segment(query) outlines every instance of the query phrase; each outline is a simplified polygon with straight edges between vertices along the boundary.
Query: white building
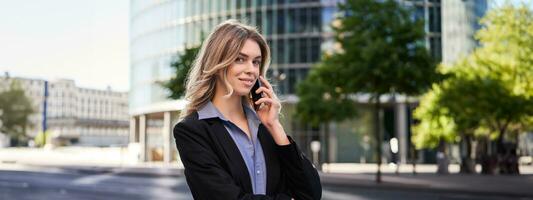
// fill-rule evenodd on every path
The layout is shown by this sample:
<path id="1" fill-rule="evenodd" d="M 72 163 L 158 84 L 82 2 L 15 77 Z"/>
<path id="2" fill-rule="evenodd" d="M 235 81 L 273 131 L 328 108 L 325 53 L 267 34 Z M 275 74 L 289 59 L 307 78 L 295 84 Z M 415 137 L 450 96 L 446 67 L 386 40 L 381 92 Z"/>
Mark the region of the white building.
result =
<path id="1" fill-rule="evenodd" d="M 53 81 L 48 81 L 47 120 L 47 129 L 52 134 L 53 138 L 66 144 L 79 145 L 101 146 L 116 145 L 126 145 L 128 142 L 129 124 L 128 109 L 128 93 L 111 91 L 111 89 L 104 90 L 90 89 L 77 87 L 73 80 L 60 79 Z M 33 125 L 27 135 L 33 137 L 43 130 L 42 126 L 43 122 L 45 80 L 14 77 L 9 77 L 6 73 L 6 76 L 0 77 L 0 91 L 8 89 L 13 81 L 17 81 L 27 95 L 32 101 L 35 113 L 29 117 Z"/>

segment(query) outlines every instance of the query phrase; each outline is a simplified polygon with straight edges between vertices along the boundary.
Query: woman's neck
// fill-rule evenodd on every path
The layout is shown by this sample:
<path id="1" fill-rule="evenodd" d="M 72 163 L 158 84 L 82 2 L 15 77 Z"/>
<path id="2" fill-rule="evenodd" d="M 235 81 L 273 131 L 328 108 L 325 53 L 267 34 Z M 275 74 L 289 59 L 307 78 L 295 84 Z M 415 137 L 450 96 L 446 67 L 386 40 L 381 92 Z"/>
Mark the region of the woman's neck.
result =
<path id="1" fill-rule="evenodd" d="M 228 93 L 226 91 L 216 87 L 216 91 L 214 96 L 212 100 L 212 102 L 214 105 L 224 117 L 232 121 L 237 117 L 237 118 L 244 117 L 244 111 L 242 105 L 242 97 L 241 97 L 237 95 L 233 94 L 228 97 L 224 96 Z"/>

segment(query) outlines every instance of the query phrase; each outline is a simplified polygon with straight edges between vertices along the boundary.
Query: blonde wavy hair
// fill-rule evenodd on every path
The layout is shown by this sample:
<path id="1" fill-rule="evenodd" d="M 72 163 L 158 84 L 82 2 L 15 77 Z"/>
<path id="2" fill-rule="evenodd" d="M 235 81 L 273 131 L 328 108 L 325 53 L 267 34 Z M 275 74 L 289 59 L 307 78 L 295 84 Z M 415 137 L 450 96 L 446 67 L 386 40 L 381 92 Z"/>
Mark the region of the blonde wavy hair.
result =
<path id="1" fill-rule="evenodd" d="M 234 20 L 228 20 L 216 26 L 204 41 L 190 71 L 186 81 L 186 87 L 185 98 L 188 102 L 185 108 L 180 115 L 180 119 L 194 112 L 211 100 L 214 96 L 216 83 L 219 76 L 216 75 L 223 69 L 223 77 L 220 77 L 228 90 L 228 95 L 233 94 L 233 89 L 227 79 L 227 68 L 236 60 L 247 39 L 251 39 L 257 42 L 261 51 L 261 56 L 260 75 L 265 76 L 270 62 L 270 49 L 264 37 L 259 33 L 255 27 L 249 26 Z"/>

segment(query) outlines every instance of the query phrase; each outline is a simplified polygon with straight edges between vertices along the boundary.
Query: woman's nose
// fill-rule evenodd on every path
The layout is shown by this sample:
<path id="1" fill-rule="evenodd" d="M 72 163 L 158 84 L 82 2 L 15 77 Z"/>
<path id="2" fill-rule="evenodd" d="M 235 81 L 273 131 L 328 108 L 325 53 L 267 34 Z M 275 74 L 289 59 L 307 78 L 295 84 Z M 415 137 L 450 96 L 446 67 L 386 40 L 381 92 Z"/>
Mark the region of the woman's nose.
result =
<path id="1" fill-rule="evenodd" d="M 245 65 L 247 66 L 246 69 L 246 73 L 254 73 L 254 74 L 259 72 L 259 68 L 254 66 L 253 62 L 249 62 Z"/>

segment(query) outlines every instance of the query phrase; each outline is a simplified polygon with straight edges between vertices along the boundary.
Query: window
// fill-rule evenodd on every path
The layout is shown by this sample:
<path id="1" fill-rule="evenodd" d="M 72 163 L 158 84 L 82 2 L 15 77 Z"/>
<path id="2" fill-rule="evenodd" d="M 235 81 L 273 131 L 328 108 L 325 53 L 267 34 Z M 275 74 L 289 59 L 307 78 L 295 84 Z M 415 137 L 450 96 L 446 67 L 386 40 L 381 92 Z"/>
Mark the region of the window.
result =
<path id="1" fill-rule="evenodd" d="M 273 34 L 273 15 L 272 11 L 267 11 L 266 22 L 265 21 L 264 25 L 265 23 L 266 35 L 269 35 Z"/>
<path id="2" fill-rule="evenodd" d="M 261 12 L 257 12 L 255 16 L 255 20 L 254 20 L 258 29 L 261 33 L 265 33 L 265 32 L 262 21 L 262 17 Z"/>
<path id="3" fill-rule="evenodd" d="M 300 38 L 298 43 L 299 43 L 298 51 L 299 57 L 298 62 L 300 63 L 304 63 L 308 62 L 308 51 L 310 50 L 308 46 L 307 38 Z"/>
<path id="4" fill-rule="evenodd" d="M 436 31 L 436 26 L 435 21 L 436 23 L 435 17 L 435 13 L 436 15 L 434 7 L 430 7 L 432 8 L 428 9 L 429 18 L 428 20 L 429 28 L 430 32 L 432 32 Z"/>
<path id="5" fill-rule="evenodd" d="M 310 11 L 310 30 L 308 31 L 315 32 L 320 32 L 321 25 L 320 18 L 321 20 L 320 13 L 320 9 L 318 8 L 312 8 Z"/>
<path id="6" fill-rule="evenodd" d="M 435 59 L 440 60 L 442 55 L 441 50 L 442 52 L 441 45 L 441 38 L 439 37 L 431 37 L 430 40 L 430 48 L 431 54 Z"/>
<path id="7" fill-rule="evenodd" d="M 277 29 L 276 33 L 279 34 L 284 34 L 285 32 L 285 23 L 286 17 L 284 16 L 286 16 L 284 12 L 282 11 L 277 13 L 277 22 L 276 20 L 277 25 Z"/>
<path id="8" fill-rule="evenodd" d="M 287 77 L 288 87 L 288 93 L 291 94 L 295 93 L 296 81 L 296 69 L 287 69 L 288 73 L 286 77 Z"/>
<path id="9" fill-rule="evenodd" d="M 313 62 L 311 63 L 317 62 L 320 60 L 321 54 L 320 41 L 322 40 L 319 38 L 311 38 L 310 42 L 310 55 L 309 62 Z"/>
<path id="10" fill-rule="evenodd" d="M 297 13 L 299 24 L 297 27 L 297 31 L 301 33 L 306 31 L 307 21 L 307 9 L 305 8 L 299 9 L 299 13 L 298 11 Z"/>
<path id="11" fill-rule="evenodd" d="M 290 9 L 287 16 L 287 26 L 288 28 L 287 33 L 295 33 L 297 29 L 298 24 L 299 22 L 297 20 L 297 13 L 298 9 Z"/>
<path id="12" fill-rule="evenodd" d="M 297 48 L 296 44 L 297 44 L 295 39 L 290 39 L 289 42 L 288 48 L 289 59 L 289 63 L 296 63 L 297 61 L 297 53 L 296 55 Z"/>

